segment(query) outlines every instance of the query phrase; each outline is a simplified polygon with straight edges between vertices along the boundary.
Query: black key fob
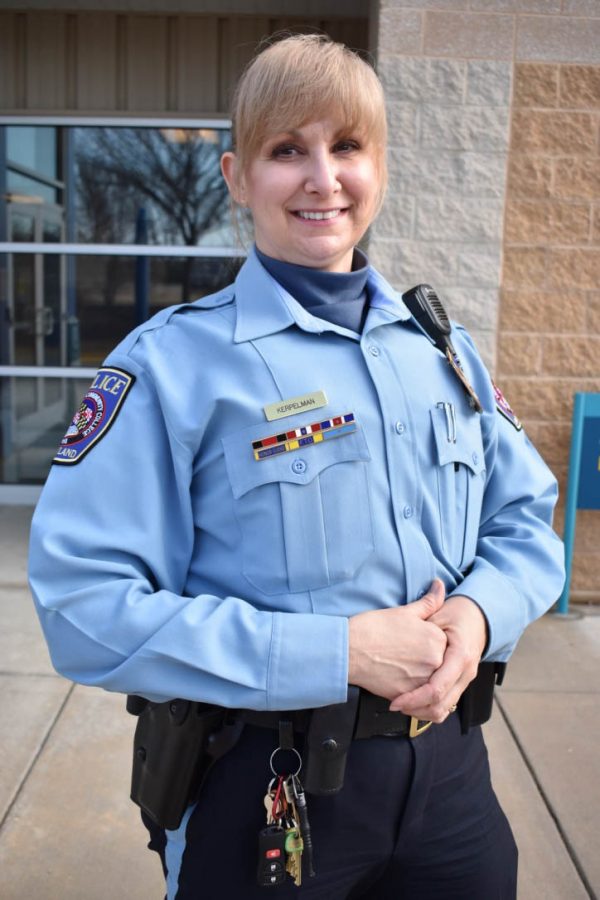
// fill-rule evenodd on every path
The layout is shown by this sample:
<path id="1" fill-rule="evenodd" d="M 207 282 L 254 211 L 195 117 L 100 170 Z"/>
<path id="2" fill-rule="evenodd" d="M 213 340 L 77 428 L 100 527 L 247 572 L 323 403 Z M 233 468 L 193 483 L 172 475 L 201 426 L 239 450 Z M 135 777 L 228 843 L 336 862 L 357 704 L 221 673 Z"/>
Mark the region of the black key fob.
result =
<path id="1" fill-rule="evenodd" d="M 271 825 L 259 831 L 259 858 L 257 874 L 258 885 L 262 887 L 278 886 L 284 883 L 286 876 L 285 830 L 281 827 L 276 825 Z"/>

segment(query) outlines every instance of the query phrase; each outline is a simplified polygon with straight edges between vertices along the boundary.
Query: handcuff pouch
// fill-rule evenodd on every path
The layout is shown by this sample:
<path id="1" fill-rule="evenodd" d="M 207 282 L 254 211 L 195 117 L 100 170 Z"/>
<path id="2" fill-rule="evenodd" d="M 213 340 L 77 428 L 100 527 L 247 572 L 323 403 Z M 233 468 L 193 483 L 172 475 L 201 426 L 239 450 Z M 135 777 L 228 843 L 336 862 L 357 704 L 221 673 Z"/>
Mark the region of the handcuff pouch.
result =
<path id="1" fill-rule="evenodd" d="M 344 703 L 315 708 L 312 712 L 305 740 L 302 779 L 304 787 L 308 794 L 329 795 L 339 792 L 343 786 L 348 750 L 353 737 L 357 715 L 360 690 L 351 684 L 348 688 L 348 700 Z"/>

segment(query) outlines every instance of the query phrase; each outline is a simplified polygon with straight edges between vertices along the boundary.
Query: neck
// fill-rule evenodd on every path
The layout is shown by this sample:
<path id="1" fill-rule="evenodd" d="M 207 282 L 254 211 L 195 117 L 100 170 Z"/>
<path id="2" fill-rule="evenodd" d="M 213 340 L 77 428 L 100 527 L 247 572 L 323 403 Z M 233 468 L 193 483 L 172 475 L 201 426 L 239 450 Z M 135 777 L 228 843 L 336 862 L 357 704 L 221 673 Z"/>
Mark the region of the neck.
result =
<path id="1" fill-rule="evenodd" d="M 342 326 L 356 333 L 361 333 L 368 306 L 366 283 L 368 271 L 368 261 L 362 252 L 355 249 L 352 262 L 352 272 L 330 272 L 297 265 L 272 258 L 256 248 L 257 257 L 270 274 L 302 305 L 313 315 Z"/>

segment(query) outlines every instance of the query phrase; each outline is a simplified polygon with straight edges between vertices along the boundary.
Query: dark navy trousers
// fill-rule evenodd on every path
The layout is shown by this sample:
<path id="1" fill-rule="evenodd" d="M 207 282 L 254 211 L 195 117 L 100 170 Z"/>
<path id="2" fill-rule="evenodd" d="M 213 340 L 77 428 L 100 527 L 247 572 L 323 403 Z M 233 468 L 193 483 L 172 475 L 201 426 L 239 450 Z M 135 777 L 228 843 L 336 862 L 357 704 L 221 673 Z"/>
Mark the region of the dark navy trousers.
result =
<path id="1" fill-rule="evenodd" d="M 263 800 L 270 779 L 269 756 L 277 744 L 277 732 L 247 725 L 238 746 L 214 766 L 185 830 L 185 845 L 179 870 L 177 900 L 254 900 L 260 898 L 308 898 L 312 900 L 485 900 L 512 900 L 516 897 L 517 851 L 512 833 L 491 786 L 487 754 L 479 727 L 462 736 L 457 715 L 451 715 L 443 725 L 435 725 L 417 738 L 377 737 L 353 742 L 349 752 L 344 789 L 333 797 L 307 796 L 314 849 L 315 878 L 304 877 L 299 890 L 288 877 L 286 884 L 275 888 L 258 888 L 256 881 L 258 831 L 266 824 Z M 151 834 L 150 848 L 159 852 L 165 869 L 165 833 L 145 819 Z"/>

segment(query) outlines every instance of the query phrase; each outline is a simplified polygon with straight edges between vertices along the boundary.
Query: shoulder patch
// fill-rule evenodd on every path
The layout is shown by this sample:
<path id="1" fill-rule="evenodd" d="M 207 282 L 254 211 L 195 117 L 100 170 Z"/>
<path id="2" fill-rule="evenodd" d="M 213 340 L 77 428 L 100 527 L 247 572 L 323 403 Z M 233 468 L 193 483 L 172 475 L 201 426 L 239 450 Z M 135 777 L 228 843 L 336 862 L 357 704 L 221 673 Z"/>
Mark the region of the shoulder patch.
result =
<path id="1" fill-rule="evenodd" d="M 514 412 L 498 386 L 492 381 L 495 399 L 496 407 L 499 413 L 510 422 L 517 431 L 521 431 L 523 426 L 521 422 Z"/>
<path id="2" fill-rule="evenodd" d="M 86 454 L 107 432 L 115 420 L 129 390 L 136 377 L 116 367 L 102 367 L 98 372 L 92 384 L 83 399 L 72 420 L 53 460 L 53 464 L 70 465 L 78 463 Z"/>

